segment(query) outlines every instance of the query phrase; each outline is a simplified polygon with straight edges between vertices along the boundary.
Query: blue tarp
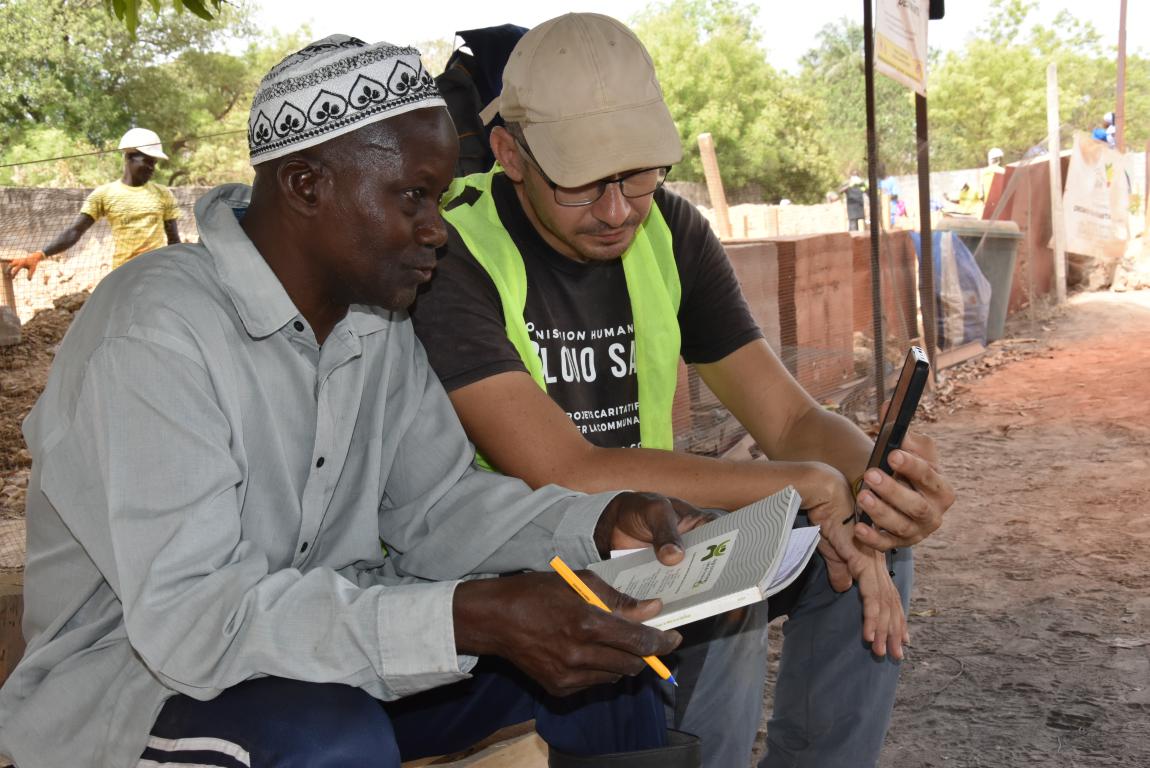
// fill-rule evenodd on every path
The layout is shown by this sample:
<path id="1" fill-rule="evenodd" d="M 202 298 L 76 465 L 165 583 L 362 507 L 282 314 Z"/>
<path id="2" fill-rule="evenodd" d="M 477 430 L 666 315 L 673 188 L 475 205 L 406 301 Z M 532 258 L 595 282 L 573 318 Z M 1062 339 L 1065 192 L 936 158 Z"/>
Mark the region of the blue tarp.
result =
<path id="1" fill-rule="evenodd" d="M 951 231 L 933 231 L 932 239 L 934 296 L 937 320 L 937 344 L 940 349 L 953 348 L 972 341 L 987 342 L 987 324 L 992 288 L 970 251 L 957 234 Z M 922 265 L 920 233 L 912 231 L 911 236 L 918 258 L 920 270 Z"/>

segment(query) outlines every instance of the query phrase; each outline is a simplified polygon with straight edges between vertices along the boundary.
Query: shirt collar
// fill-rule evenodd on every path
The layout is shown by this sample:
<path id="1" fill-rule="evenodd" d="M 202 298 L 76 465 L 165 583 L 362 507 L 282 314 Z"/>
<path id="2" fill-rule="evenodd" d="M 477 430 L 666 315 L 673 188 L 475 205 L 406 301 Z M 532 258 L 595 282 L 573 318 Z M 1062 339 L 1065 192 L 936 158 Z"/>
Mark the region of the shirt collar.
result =
<path id="1" fill-rule="evenodd" d="M 240 219 L 250 203 L 251 187 L 241 184 L 227 184 L 215 188 L 200 198 L 196 205 L 196 217 L 200 239 L 211 255 L 223 288 L 230 297 L 247 332 L 255 339 L 272 335 L 301 314 L 273 271 L 240 226 Z M 347 322 L 358 335 L 363 336 L 382 329 L 386 322 L 384 314 L 392 315 L 385 310 L 355 304 L 349 310 Z"/>

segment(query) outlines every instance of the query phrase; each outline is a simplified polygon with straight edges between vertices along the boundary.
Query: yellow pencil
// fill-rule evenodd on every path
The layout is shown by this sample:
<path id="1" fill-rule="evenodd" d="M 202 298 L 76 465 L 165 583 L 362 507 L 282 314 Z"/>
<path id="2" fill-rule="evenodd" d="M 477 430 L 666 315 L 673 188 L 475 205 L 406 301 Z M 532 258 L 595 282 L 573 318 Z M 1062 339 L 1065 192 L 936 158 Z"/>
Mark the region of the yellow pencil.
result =
<path id="1" fill-rule="evenodd" d="M 559 556 L 555 556 L 550 562 L 551 567 L 588 603 L 609 613 L 611 612 L 610 608 L 575 574 Z M 664 680 L 668 680 L 677 687 L 677 682 L 671 672 L 657 657 L 652 655 L 643 657 L 644 661 Z"/>

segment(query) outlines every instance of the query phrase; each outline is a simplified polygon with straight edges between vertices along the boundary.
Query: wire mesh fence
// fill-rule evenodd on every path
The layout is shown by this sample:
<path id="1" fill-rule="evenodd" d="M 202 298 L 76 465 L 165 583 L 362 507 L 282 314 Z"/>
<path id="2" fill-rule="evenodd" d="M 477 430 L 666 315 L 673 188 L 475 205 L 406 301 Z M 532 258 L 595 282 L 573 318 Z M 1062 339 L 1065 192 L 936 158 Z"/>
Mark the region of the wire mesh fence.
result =
<path id="1" fill-rule="evenodd" d="M 910 345 L 923 343 L 919 313 L 917 255 L 908 229 L 891 229 L 880 232 L 880 307 L 873 306 L 869 232 L 848 233 L 844 231 L 725 241 L 725 246 L 750 307 L 767 340 L 790 373 L 821 405 L 865 426 L 872 424 Z M 740 458 L 760 456 L 762 451 L 691 367 L 683 366 L 675 407 L 676 449 L 714 456 Z M 875 390 L 874 312 L 881 313 L 883 333 L 883 377 L 887 385 L 881 396 Z"/>
<path id="2" fill-rule="evenodd" d="M 98 220 L 74 246 L 58 256 L 43 259 L 32 276 L 23 271 L 7 284 L 1 302 L 14 308 L 21 321 L 26 322 L 38 311 L 52 307 L 54 299 L 65 294 L 90 290 L 111 270 L 114 247 L 111 229 L 105 220 Z M 42 249 L 75 220 L 90 189 L 1 188 L 0 205 L 4 212 L 0 230 L 0 262 L 6 265 L 12 260 Z M 182 240 L 194 240 L 197 236 L 193 212 L 195 201 L 204 190 L 200 188 L 172 188 L 180 210 L 177 226 Z"/>

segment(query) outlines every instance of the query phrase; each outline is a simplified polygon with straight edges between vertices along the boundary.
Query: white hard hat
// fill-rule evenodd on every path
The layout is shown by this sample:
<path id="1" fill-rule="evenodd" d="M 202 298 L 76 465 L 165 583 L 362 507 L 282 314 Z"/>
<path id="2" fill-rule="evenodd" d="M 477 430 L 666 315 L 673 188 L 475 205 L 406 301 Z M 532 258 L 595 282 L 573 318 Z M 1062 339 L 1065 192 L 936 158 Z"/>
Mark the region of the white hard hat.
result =
<path id="1" fill-rule="evenodd" d="M 1114 112 L 1106 112 L 1103 117 L 1103 121 L 1108 125 L 1115 125 L 1115 117 Z"/>
<path id="2" fill-rule="evenodd" d="M 1004 154 L 1003 149 L 995 147 L 990 149 L 987 155 L 988 162 L 1003 158 Z"/>
<path id="3" fill-rule="evenodd" d="M 163 152 L 160 138 L 155 132 L 144 128 L 132 128 L 123 135 L 117 147 L 121 150 L 135 150 L 154 158 L 167 160 L 168 156 Z"/>

